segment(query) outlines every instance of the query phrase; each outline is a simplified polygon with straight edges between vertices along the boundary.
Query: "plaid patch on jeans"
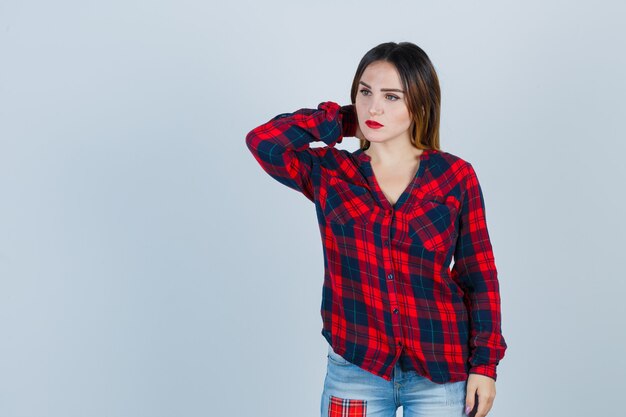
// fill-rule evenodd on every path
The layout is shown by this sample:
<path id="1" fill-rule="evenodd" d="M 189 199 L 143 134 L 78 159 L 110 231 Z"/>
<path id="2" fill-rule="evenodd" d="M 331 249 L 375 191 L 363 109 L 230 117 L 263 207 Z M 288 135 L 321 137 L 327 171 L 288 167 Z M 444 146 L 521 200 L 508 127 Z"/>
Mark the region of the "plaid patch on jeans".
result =
<path id="1" fill-rule="evenodd" d="M 366 400 L 344 399 L 332 396 L 330 396 L 328 415 L 330 417 L 366 417 Z"/>

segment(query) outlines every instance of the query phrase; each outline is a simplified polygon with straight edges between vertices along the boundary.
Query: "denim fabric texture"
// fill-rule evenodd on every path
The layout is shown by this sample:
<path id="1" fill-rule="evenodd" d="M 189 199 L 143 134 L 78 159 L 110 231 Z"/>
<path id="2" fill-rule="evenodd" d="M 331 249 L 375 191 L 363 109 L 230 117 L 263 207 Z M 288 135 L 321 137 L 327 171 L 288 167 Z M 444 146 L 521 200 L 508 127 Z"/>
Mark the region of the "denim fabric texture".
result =
<path id="1" fill-rule="evenodd" d="M 394 368 L 391 382 L 351 363 L 335 352 L 329 344 L 327 359 L 327 373 L 325 378 L 321 401 L 321 417 L 361 416 L 374 417 L 394 417 L 398 408 L 403 407 L 403 417 L 466 417 L 464 412 L 467 381 L 450 382 L 441 384 L 432 381 L 414 371 L 402 371 L 399 361 Z"/>

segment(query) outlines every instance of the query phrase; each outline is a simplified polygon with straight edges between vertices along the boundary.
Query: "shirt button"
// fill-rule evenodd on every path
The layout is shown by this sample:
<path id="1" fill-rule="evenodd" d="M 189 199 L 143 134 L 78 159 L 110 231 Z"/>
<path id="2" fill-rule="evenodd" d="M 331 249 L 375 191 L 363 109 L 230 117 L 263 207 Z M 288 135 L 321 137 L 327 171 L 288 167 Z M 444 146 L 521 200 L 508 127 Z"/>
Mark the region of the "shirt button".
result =
<path id="1" fill-rule="evenodd" d="M 389 240 L 385 240 L 384 243 L 385 246 L 389 246 Z"/>
<path id="2" fill-rule="evenodd" d="M 393 278 L 393 274 L 391 273 L 389 274 L 388 274 L 387 278 L 390 280 L 394 279 Z"/>
<path id="3" fill-rule="evenodd" d="M 399 313 L 399 309 L 398 308 L 394 308 L 393 311 L 394 314 L 398 314 Z"/>

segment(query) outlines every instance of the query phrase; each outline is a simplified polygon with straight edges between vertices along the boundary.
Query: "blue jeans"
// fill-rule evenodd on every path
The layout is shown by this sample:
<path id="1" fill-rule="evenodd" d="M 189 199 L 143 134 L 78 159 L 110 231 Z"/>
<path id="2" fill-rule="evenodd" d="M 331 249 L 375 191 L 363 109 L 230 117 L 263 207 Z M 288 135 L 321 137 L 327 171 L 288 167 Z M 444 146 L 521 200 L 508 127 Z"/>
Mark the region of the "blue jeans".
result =
<path id="1" fill-rule="evenodd" d="M 394 369 L 392 380 L 388 381 L 367 371 L 349 362 L 332 350 L 329 344 L 327 369 L 321 401 L 321 417 L 339 417 L 343 416 L 358 417 L 394 417 L 397 409 L 402 405 L 404 417 L 467 417 L 464 413 L 467 381 L 438 384 L 412 371 L 402 372 L 398 361 Z"/>

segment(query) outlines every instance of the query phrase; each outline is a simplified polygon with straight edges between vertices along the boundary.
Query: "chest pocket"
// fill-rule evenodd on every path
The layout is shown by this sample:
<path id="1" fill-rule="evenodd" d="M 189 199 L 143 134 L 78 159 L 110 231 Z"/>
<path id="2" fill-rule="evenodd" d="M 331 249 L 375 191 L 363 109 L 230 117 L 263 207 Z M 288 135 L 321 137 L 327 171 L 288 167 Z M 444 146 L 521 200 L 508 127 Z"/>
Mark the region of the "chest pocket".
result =
<path id="1" fill-rule="evenodd" d="M 444 196 L 433 194 L 429 194 L 417 202 L 409 217 L 409 236 L 415 244 L 422 246 L 428 251 L 437 252 L 448 252 L 458 233 L 456 229 L 456 221 L 460 206 L 459 200 L 453 196 Z"/>
<path id="2" fill-rule="evenodd" d="M 325 214 L 327 221 L 337 224 L 365 224 L 369 223 L 372 210 L 373 200 L 369 188 L 364 184 L 358 184 L 346 181 L 336 177 L 330 177 L 328 183 L 328 187 L 325 204 Z"/>

